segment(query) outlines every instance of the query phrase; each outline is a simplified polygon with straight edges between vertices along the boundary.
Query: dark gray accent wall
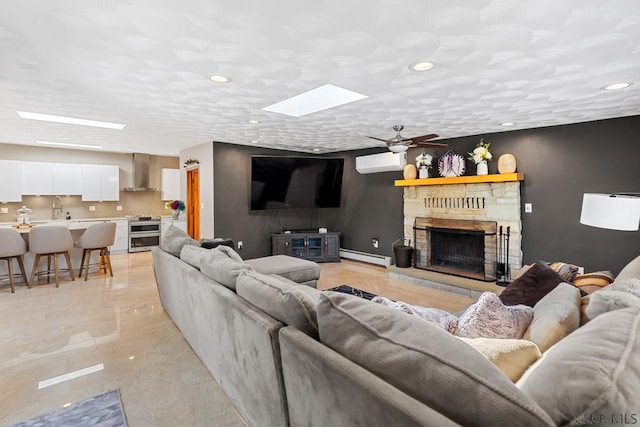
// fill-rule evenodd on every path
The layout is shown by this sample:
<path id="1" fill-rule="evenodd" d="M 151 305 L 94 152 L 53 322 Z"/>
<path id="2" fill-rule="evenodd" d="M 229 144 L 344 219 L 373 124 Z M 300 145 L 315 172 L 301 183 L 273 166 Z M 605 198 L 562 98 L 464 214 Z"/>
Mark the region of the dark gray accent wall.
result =
<path id="1" fill-rule="evenodd" d="M 489 164 L 489 173 L 497 173 L 497 159 L 501 154 L 510 153 L 516 157 L 518 171 L 525 173 L 525 180 L 521 184 L 522 203 L 532 203 L 533 213 L 525 213 L 522 205 L 523 238 L 522 247 L 524 264 L 539 260 L 568 262 L 584 266 L 586 271 L 611 270 L 615 275 L 629 261 L 640 254 L 640 232 L 626 232 L 600 229 L 579 224 L 583 192 L 640 192 L 640 116 L 629 117 L 567 125 L 506 132 L 451 139 L 447 140 L 450 149 L 466 155 L 481 138 L 490 143 L 494 159 Z M 467 160 L 467 174 L 475 174 L 475 164 Z M 413 158 L 420 152 L 416 149 L 411 149 L 408 158 Z"/>
<path id="2" fill-rule="evenodd" d="M 489 173 L 497 173 L 497 159 L 501 154 L 510 153 L 516 157 L 519 171 L 526 175 L 521 187 L 522 202 L 533 203 L 533 213 L 523 215 L 523 251 L 525 263 L 541 260 L 569 262 L 584 266 L 587 271 L 610 270 L 615 274 L 629 261 L 640 254 L 640 232 L 625 232 L 593 228 L 579 224 L 582 194 L 586 192 L 640 192 L 640 115 L 593 122 L 472 136 L 447 140 L 450 149 L 465 156 L 481 138 L 492 143 L 491 150 L 495 159 L 489 163 Z M 402 188 L 393 186 L 393 180 L 402 178 L 402 172 L 395 172 L 361 175 L 355 171 L 355 156 L 384 152 L 380 149 L 335 153 L 328 156 L 345 158 L 341 208 L 249 212 L 250 156 L 256 154 L 301 156 L 297 153 L 218 143 L 214 143 L 214 178 L 215 228 L 217 236 L 243 240 L 242 256 L 248 258 L 270 255 L 270 234 L 284 229 L 325 227 L 343 233 L 341 246 L 348 249 L 390 256 L 392 243 L 403 235 Z M 407 154 L 410 162 L 423 150 L 413 147 Z M 467 161 L 467 175 L 475 175 L 475 164 Z M 378 238 L 381 246 L 375 250 L 371 244 L 371 238 Z M 437 157 L 447 150 L 426 149 Z"/>

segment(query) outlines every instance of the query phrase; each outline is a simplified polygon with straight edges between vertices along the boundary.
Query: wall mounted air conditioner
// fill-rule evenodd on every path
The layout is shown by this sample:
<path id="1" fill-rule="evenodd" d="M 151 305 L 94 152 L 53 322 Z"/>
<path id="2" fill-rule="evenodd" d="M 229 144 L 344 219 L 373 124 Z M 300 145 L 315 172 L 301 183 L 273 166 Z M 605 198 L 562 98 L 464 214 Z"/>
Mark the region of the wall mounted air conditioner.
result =
<path id="1" fill-rule="evenodd" d="M 363 174 L 383 172 L 394 171 L 401 171 L 406 166 L 407 162 L 406 152 L 396 153 L 387 152 L 383 153 L 356 157 L 356 169 L 359 173 Z"/>

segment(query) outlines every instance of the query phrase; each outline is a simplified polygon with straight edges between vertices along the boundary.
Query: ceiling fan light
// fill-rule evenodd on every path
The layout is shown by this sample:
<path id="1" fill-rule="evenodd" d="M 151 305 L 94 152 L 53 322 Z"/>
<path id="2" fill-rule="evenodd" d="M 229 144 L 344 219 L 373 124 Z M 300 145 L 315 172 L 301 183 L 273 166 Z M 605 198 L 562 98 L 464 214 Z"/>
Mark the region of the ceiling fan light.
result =
<path id="1" fill-rule="evenodd" d="M 394 144 L 396 145 L 392 145 L 388 146 L 388 147 L 391 152 L 398 153 L 402 152 L 407 151 L 408 147 L 408 146 L 400 144 Z"/>

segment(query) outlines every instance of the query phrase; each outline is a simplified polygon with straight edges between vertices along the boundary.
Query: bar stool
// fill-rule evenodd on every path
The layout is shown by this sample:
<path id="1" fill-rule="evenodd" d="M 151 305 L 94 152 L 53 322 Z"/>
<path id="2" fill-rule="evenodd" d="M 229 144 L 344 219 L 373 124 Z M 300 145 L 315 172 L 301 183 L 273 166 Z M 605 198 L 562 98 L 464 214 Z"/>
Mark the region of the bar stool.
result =
<path id="1" fill-rule="evenodd" d="M 29 235 L 29 251 L 36 255 L 29 282 L 29 289 L 33 284 L 34 276 L 35 276 L 41 256 L 46 254 L 47 258 L 47 268 L 46 272 L 36 273 L 39 275 L 47 275 L 47 281 L 49 282 L 51 271 L 51 257 L 53 257 L 54 265 L 54 274 L 56 287 L 59 287 L 59 282 L 58 255 L 63 254 L 65 258 L 70 276 L 72 281 L 75 281 L 70 259 L 70 251 L 73 247 L 73 241 L 69 229 L 65 226 L 51 225 L 53 226 L 37 226 L 31 229 Z"/>
<path id="2" fill-rule="evenodd" d="M 24 267 L 23 256 L 27 251 L 27 243 L 17 231 L 11 228 L 0 228 L 0 260 L 8 260 L 8 274 L 12 293 L 15 293 L 13 275 L 13 258 L 16 258 L 25 286 L 29 284 Z"/>
<path id="3" fill-rule="evenodd" d="M 91 254 L 92 251 L 99 250 L 99 255 L 98 270 L 103 269 L 106 275 L 108 269 L 111 276 L 113 275 L 110 258 L 109 246 L 113 245 L 115 240 L 116 222 L 106 222 L 89 226 L 75 244 L 75 247 L 83 249 L 82 259 L 80 269 L 78 276 L 82 277 L 83 268 L 86 269 L 84 281 L 86 281 L 88 277 Z"/>

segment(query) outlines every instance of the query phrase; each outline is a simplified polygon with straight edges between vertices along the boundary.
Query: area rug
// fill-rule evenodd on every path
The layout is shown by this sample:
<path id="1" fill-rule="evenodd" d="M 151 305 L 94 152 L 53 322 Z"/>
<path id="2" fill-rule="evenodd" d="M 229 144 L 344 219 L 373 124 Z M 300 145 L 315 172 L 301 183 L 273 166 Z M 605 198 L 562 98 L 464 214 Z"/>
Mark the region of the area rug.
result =
<path id="1" fill-rule="evenodd" d="M 35 417 L 25 421 L 13 425 L 10 427 L 32 427 L 59 426 L 69 427 L 73 426 L 82 427 L 96 426 L 103 427 L 125 427 L 127 426 L 118 390 L 111 390 L 98 395 L 76 403 L 68 407 Z"/>
<path id="2" fill-rule="evenodd" d="M 369 300 L 377 296 L 377 295 L 361 290 L 351 287 L 347 285 L 343 285 L 325 290 L 329 291 L 333 291 L 353 295 Z"/>

